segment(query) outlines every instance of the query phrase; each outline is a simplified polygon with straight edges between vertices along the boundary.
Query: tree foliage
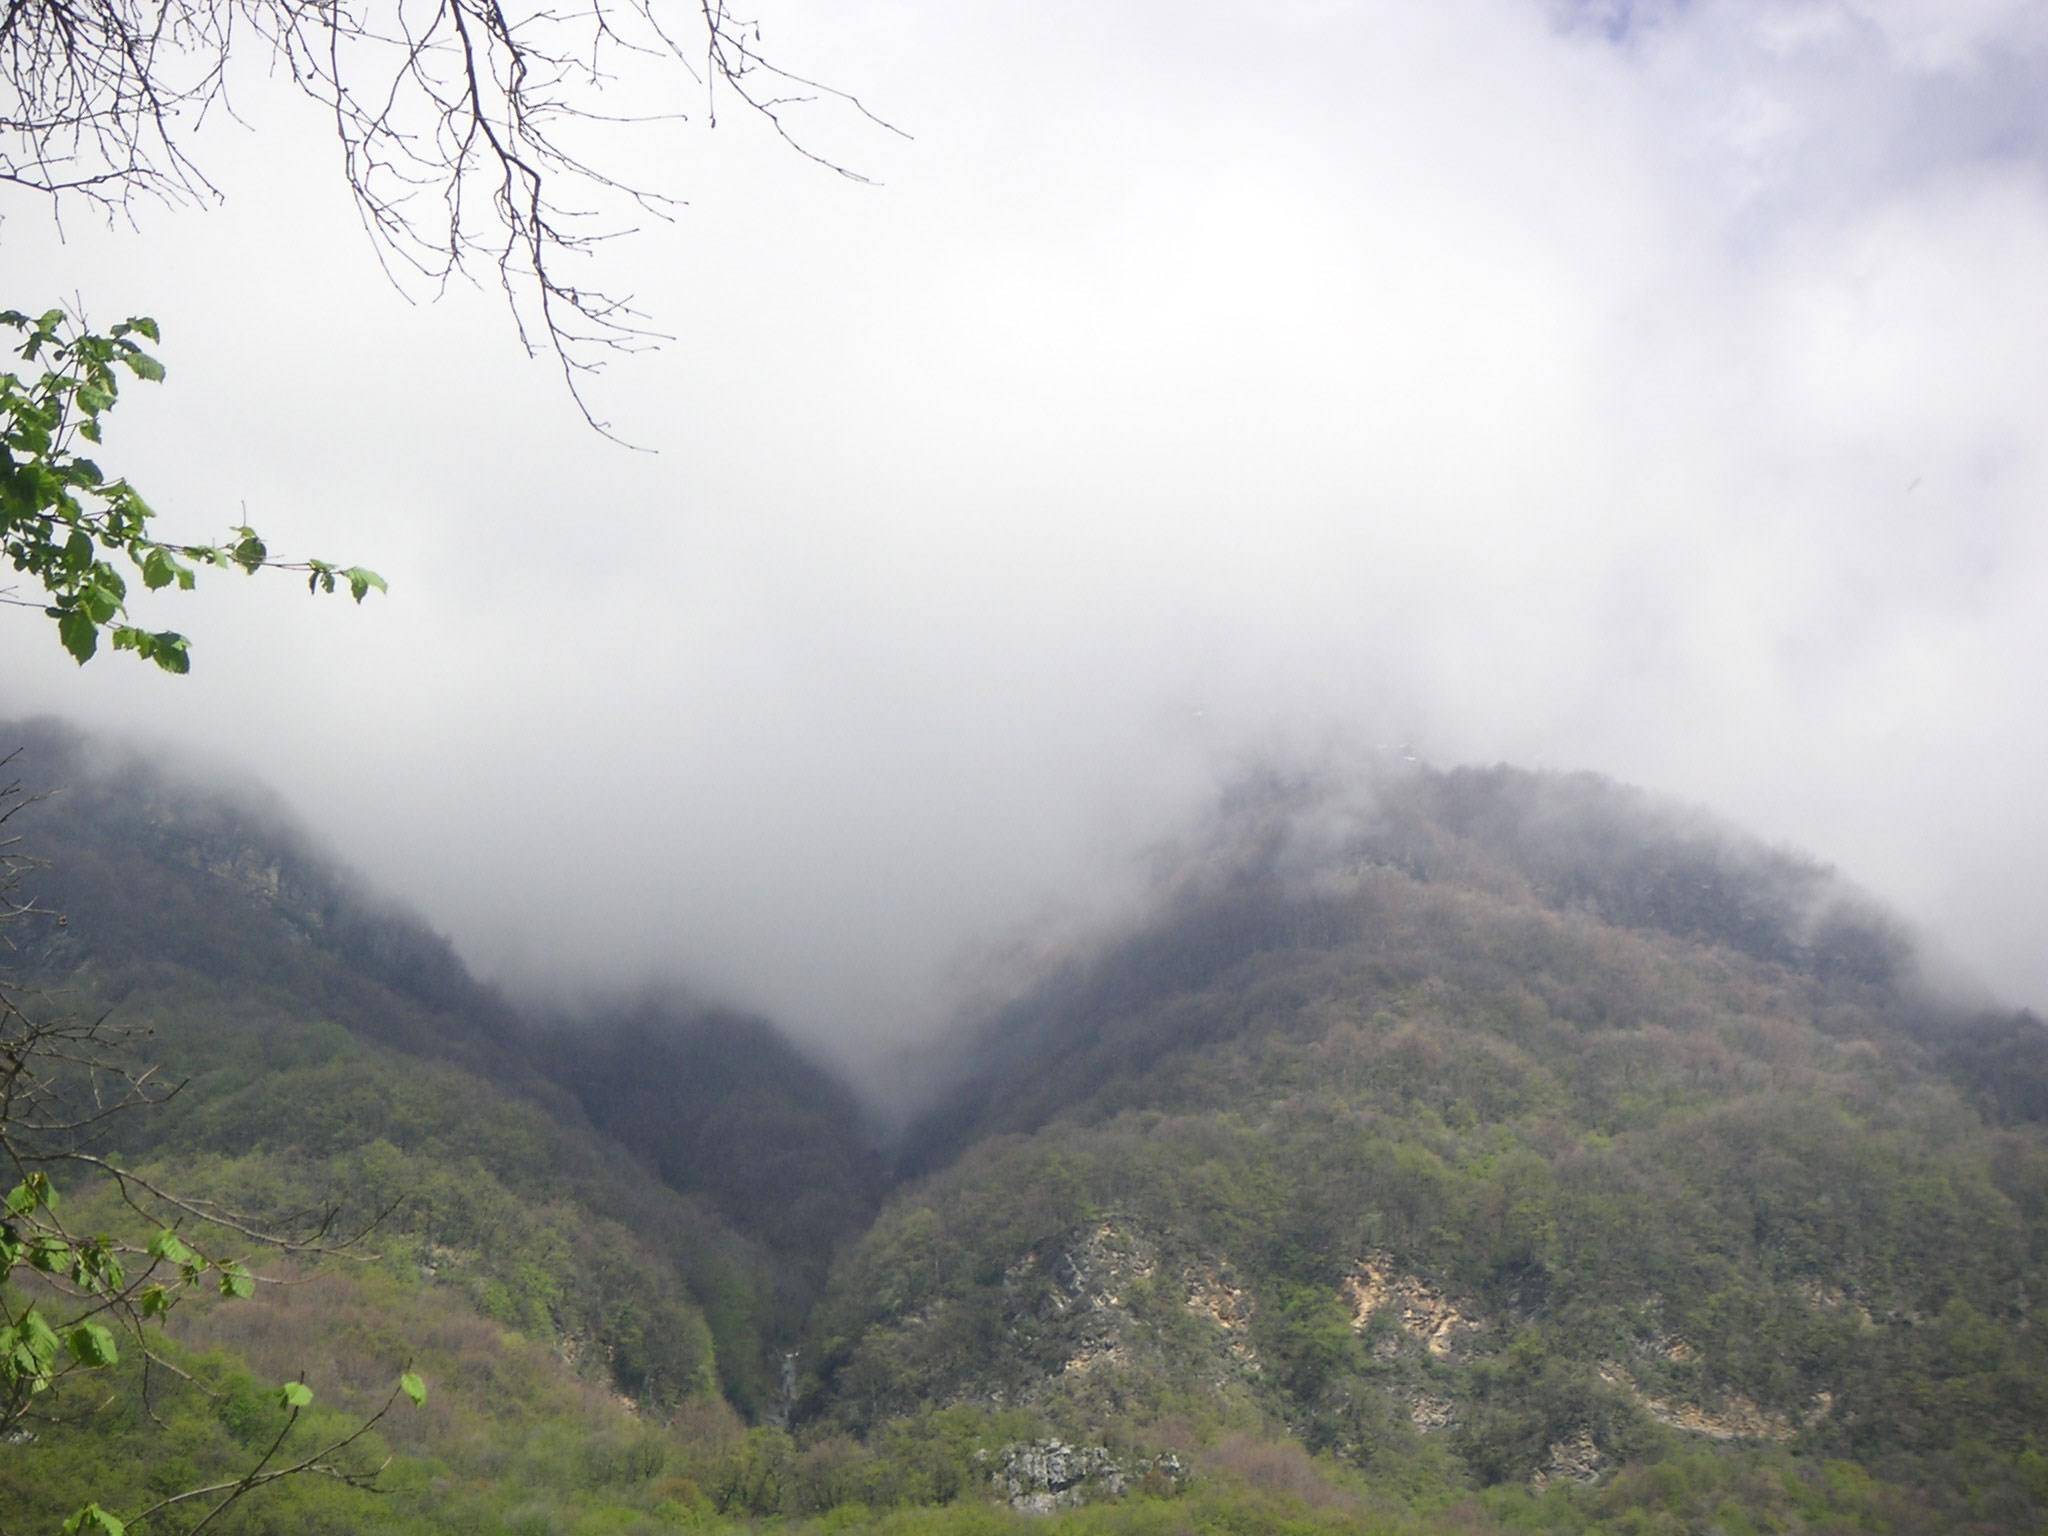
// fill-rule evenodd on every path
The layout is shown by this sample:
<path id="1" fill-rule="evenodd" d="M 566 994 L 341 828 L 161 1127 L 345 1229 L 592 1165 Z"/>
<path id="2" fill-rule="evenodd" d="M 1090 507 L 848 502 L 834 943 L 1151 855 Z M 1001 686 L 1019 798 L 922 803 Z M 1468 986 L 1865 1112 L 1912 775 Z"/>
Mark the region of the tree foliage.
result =
<path id="1" fill-rule="evenodd" d="M 131 578 L 149 591 L 193 589 L 199 568 L 278 569 L 305 573 L 310 591 L 332 593 L 345 586 L 357 602 L 386 583 L 374 570 L 315 559 L 276 560 L 254 528 L 237 525 L 222 544 L 168 542 L 155 533 L 153 509 L 127 478 L 110 476 L 88 452 L 98 448 L 125 379 L 160 382 L 165 368 L 142 344 L 158 342 L 158 328 L 150 318 L 130 318 L 99 335 L 58 307 L 33 317 L 18 311 L 0 312 L 0 327 L 21 338 L 13 350 L 29 370 L 0 372 L 0 545 L 13 568 L 43 590 L 40 599 L 0 593 L 0 599 L 21 606 L 39 606 L 55 621 L 61 645 L 80 665 L 94 657 L 102 639 L 176 674 L 190 670 L 190 644 L 183 634 L 130 622 L 127 606 Z"/>
<path id="2" fill-rule="evenodd" d="M 1146 919 L 996 1013 L 981 1058 L 995 1065 L 911 1135 L 912 1166 L 924 1171 L 838 1264 L 806 1357 L 816 1408 L 856 1434 L 928 1400 L 992 1400 L 1036 1409 L 1087 1432 L 1147 1419 L 1263 1410 L 1306 1442 L 1384 1479 L 1451 1456 L 1462 1480 L 1509 1489 L 1589 1443 L 1611 1468 L 1656 1462 L 1708 1434 L 1841 1457 L 1973 1515 L 1987 1531 L 2037 1526 L 2048 1370 L 2028 1300 L 2048 1286 L 2048 1150 L 2024 1092 L 1991 1093 L 1985 1055 L 2024 1084 L 2048 1053 L 2048 1033 L 2028 1017 L 1958 1035 L 1944 1003 L 1907 984 L 1911 956 L 1881 919 L 1849 944 L 1855 912 L 1826 873 L 1580 781 L 1490 771 L 1385 784 L 1350 828 L 1330 814 L 1228 817 Z M 1438 1303 L 1475 1325 L 1430 1335 Z"/>
<path id="3" fill-rule="evenodd" d="M 181 1300 L 205 1286 L 224 1300 L 246 1300 L 256 1292 L 249 1251 L 301 1254 L 330 1251 L 331 1216 L 296 1238 L 262 1231 L 215 1203 L 174 1193 L 108 1152 L 106 1140 L 123 1115 L 161 1105 L 177 1091 L 135 1058 L 136 1031 L 107 1018 L 50 1011 L 0 973 L 0 1182 L 12 1181 L 0 1205 L 0 1434 L 17 1440 L 26 1427 L 53 1419 L 76 1379 L 111 1372 L 130 1351 L 145 1361 L 141 1390 L 146 1400 L 150 1369 L 187 1374 L 156 1346 L 163 1324 Z M 330 1440 L 283 1455 L 314 1393 L 302 1378 L 284 1382 L 275 1391 L 275 1433 L 254 1463 L 221 1480 L 170 1490 L 125 1520 L 92 1499 L 73 1512 L 64 1530 L 121 1536 L 126 1526 L 189 1503 L 207 1510 L 190 1529 L 199 1530 L 252 1490 L 307 1472 L 361 1485 L 373 1476 L 336 1459 L 373 1429 L 401 1397 L 421 1404 L 426 1386 L 408 1367 L 377 1412 Z M 15 784 L 0 792 L 0 943 L 11 945 L 15 926 L 51 915 L 14 898 L 15 882 L 32 863 L 7 828 L 30 801 Z M 122 1226 L 78 1225 L 66 1215 L 66 1177 L 108 1188 Z"/>
<path id="4" fill-rule="evenodd" d="M 147 1480 L 204 1487 L 239 1473 L 274 1435 L 282 1380 L 319 1383 L 293 1444 L 330 1443 L 379 1402 L 413 1337 L 437 1393 L 344 1455 L 393 1456 L 376 1499 L 332 1479 L 291 1481 L 220 1527 L 371 1532 L 760 1530 L 1017 1531 L 994 1477 L 1016 1441 L 1106 1445 L 1131 1468 L 1170 1448 L 1194 1476 L 1030 1528 L 1102 1531 L 2038 1531 L 2048 1513 L 2048 1364 L 2028 1300 L 2048 1288 L 2048 1143 L 2026 1100 L 1987 1096 L 1983 1062 L 1956 1059 L 1930 1000 L 1750 919 L 1800 916 L 1800 870 L 1764 863 L 1702 911 L 1672 895 L 1740 850 L 1672 850 L 1640 837 L 1545 844 L 1530 882 L 1496 830 L 1470 839 L 1388 797 L 1367 851 L 1263 879 L 1203 858 L 1207 896 L 1163 908 L 1011 1022 L 1014 1106 L 983 1099 L 944 1164 L 886 1193 L 879 1219 L 839 1253 L 806 1337 L 721 1324 L 721 1289 L 758 1308 L 805 1224 L 828 1247 L 852 1226 L 796 1197 L 841 1163 L 821 1144 L 785 1161 L 777 1142 L 832 1140 L 830 1093 L 749 1022 L 727 1020 L 697 1047 L 650 1040 L 656 1012 L 585 1026 L 596 1076 L 676 1083 L 677 1126 L 654 1124 L 658 1094 L 595 1083 L 511 1091 L 520 1063 L 561 1059 L 484 1015 L 502 1003 L 374 925 L 259 815 L 184 806 L 140 770 L 109 768 L 51 810 L 75 921 L 56 958 L 102 996 L 167 1026 L 198 1102 L 134 1160 L 247 1212 L 303 1210 L 336 1185 L 367 1215 L 401 1190 L 414 1197 L 377 1266 L 327 1267 L 230 1305 L 209 1280 L 180 1309 L 161 1429 L 131 1413 L 49 1431 L 0 1460 L 0 1509 L 144 1508 Z M 685 1197 L 649 1198 L 656 1174 L 770 1213 L 770 1263 L 691 1271 L 721 1227 Z M 1466 1318 L 1433 1350 L 1406 1309 L 1433 1295 Z M 2033 1020 L 1991 1037 L 2014 1069 L 2048 1051 Z M 796 1400 L 732 1372 L 764 1354 L 793 1368 Z M 1558 1471 L 1560 1452 L 1591 1446 L 1604 1459 L 1589 1487 Z M 77 1379 L 132 1382 L 141 1361 L 117 1328 L 118 1362 Z M 728 1091 L 749 1108 L 743 1123 L 714 1113 Z M 64 1189 L 66 1220 L 103 1208 Z"/>

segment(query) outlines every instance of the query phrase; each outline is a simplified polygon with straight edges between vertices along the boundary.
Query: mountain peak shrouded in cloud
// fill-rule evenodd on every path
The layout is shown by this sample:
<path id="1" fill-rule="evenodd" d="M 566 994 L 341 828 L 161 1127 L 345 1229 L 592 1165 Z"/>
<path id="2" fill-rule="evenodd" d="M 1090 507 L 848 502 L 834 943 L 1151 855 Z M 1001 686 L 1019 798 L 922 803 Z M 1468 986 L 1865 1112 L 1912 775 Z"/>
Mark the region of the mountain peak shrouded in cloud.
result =
<path id="1" fill-rule="evenodd" d="M 1246 1007 L 1271 1026 L 1311 1028 L 1325 1015 L 1297 988 L 1260 988 L 1263 972 L 1350 947 L 1375 957 L 1356 982 L 1363 995 L 1425 1000 L 1459 967 L 1475 963 L 1543 990 L 1560 975 L 1532 939 L 1523 956 L 1507 929 L 1575 933 L 1594 950 L 1634 944 L 1701 955 L 1732 973 L 1772 973 L 1794 984 L 1794 1011 L 1854 1004 L 1940 1051 L 1962 1050 L 1967 1021 L 1982 1015 L 1985 1056 L 2010 1021 L 1899 920 L 1837 872 L 1798 852 L 1764 843 L 1700 809 L 1672 803 L 1588 773 L 1540 773 L 1504 766 L 1442 770 L 1405 760 L 1269 765 L 1239 775 L 1207 811 L 1154 851 L 1146 894 L 1086 931 L 1035 949 L 1036 966 L 1003 968 L 938 1051 L 922 1052 L 920 1091 L 939 1106 L 911 1130 L 908 1156 L 914 1170 L 955 1153 L 959 1126 L 1027 1130 L 1099 1092 L 1114 1100 L 1113 1080 L 1212 1043 L 1204 1017 L 1163 1000 L 1218 990 L 1247 994 Z M 1581 1025 L 1618 1023 L 1654 983 L 1639 977 L 1601 997 L 1582 988 L 1550 1002 Z M 1419 926 L 1410 901 L 1436 907 Z"/>
<path id="2" fill-rule="evenodd" d="M 2034 707 L 2048 643 L 2048 308 L 2048 69 L 2042 8 L 2027 4 L 1459 4 L 1276 7 L 1254 47 L 1226 7 L 777 7 L 773 24 L 918 137 L 875 147 L 876 190 L 815 177 L 743 131 L 702 139 L 683 218 L 606 254 L 679 341 L 606 374 L 604 414 L 658 455 L 623 455 L 582 434 L 544 370 L 523 370 L 496 306 L 466 293 L 414 310 L 384 288 L 341 192 L 305 173 L 320 127 L 285 116 L 219 138 L 222 210 L 56 236 L 17 208 L 5 228 L 12 305 L 80 292 L 96 315 L 155 313 L 169 381 L 121 403 L 103 457 L 193 537 L 247 517 L 282 551 L 347 549 L 391 578 L 389 604 L 330 612 L 281 587 L 211 578 L 177 609 L 197 661 L 184 681 L 63 658 L 35 612 L 10 612 L 6 703 L 231 758 L 432 921 L 487 975 L 535 986 L 535 955 L 575 958 L 549 985 L 687 983 L 789 1020 L 813 1041 L 919 1038 L 969 984 L 954 957 L 1067 910 L 1120 911 L 1143 889 L 1142 853 L 1190 822 L 1241 765 L 1407 741 L 1424 760 L 1588 768 L 1698 804 L 1851 872 L 2017 1003 L 2048 1000 L 2037 918 L 2048 900 L 2048 716 Z M 277 362 L 276 337 L 305 334 L 318 366 Z"/>
<path id="3" fill-rule="evenodd" d="M 407 1498 L 337 1506 L 336 1527 L 470 1528 L 491 1507 L 520 1527 L 613 1499 L 604 1522 L 676 1525 L 788 1513 L 839 1527 L 985 1526 L 1031 1448 L 1108 1472 L 1084 1496 L 1145 1495 L 1089 1523 L 1270 1529 L 1319 1486 L 1337 1508 L 1507 1530 L 1539 1513 L 1587 1530 L 1644 1509 L 1896 1531 L 2038 1529 L 2042 1342 L 2028 1325 L 2047 1187 L 2048 1033 L 2033 1015 L 1959 1005 L 1926 985 L 1909 935 L 1823 865 L 1596 774 L 1425 766 L 1412 751 L 1308 753 L 1244 769 L 1147 859 L 1122 911 L 1040 934 L 1038 964 L 986 977 L 992 1008 L 960 1019 L 891 1084 L 871 1061 L 869 1107 L 762 1016 L 623 981 L 572 1016 L 476 983 L 442 944 L 341 871 L 289 819 L 186 766 L 29 724 L 21 764 L 69 786 L 22 818 L 73 921 L 13 957 L 73 1006 L 147 1031 L 178 1102 L 122 1125 L 122 1152 L 191 1189 L 377 1226 L 374 1263 L 331 1257 L 231 1309 L 189 1300 L 162 1348 L 203 1347 L 204 1396 L 177 1377 L 153 1390 L 147 1428 L 104 1413 L 43 1423 L 0 1468 L 19 1508 L 67 1508 L 175 1440 L 179 1476 L 247 1452 L 220 1419 L 231 1390 L 273 1412 L 285 1352 L 347 1411 L 376 1411 L 379 1351 L 421 1361 L 442 1417 L 400 1422 L 386 1467 Z M 580 1388 L 582 1419 L 535 1392 Z"/>
<path id="4" fill-rule="evenodd" d="M 147 752 L 44 719 L 0 726 L 19 747 L 10 765 L 31 793 L 59 785 L 24 826 L 30 904 L 70 919 L 20 951 L 27 975 L 84 975 L 109 1002 L 144 994 L 163 968 L 185 968 L 217 987 L 282 987 L 321 999 L 367 1038 L 467 1066 L 581 1112 L 674 1188 L 708 1199 L 765 1244 L 812 1266 L 875 1206 L 888 1147 L 908 1134 L 911 1163 L 951 1144 L 930 1127 L 987 1098 L 1025 1130 L 1069 1100 L 1108 1040 L 1152 1018 L 1101 1070 L 1137 1070 L 1202 1043 L 1160 999 L 1242 983 L 1261 968 L 1363 943 L 1383 955 L 1373 989 L 1428 993 L 1450 950 L 1542 988 L 1553 982 L 1539 946 L 1522 968 L 1510 930 L 1572 932 L 1590 955 L 1640 940 L 1734 974 L 1771 972 L 1793 1017 L 1845 1005 L 1882 1019 L 1992 1100 L 2032 1104 L 2040 1071 L 2039 1026 L 2000 1007 L 1892 914 L 1825 864 L 1750 836 L 1715 816 L 1587 773 L 1537 772 L 1506 766 L 1435 769 L 1400 746 L 1362 754 L 1334 750 L 1246 766 L 1112 879 L 950 956 L 933 991 L 891 1029 L 798 1027 L 799 1045 L 751 994 L 644 984 L 628 970 L 574 987 L 588 959 L 543 944 L 525 958 L 536 984 L 497 988 L 479 981 L 428 924 L 390 900 L 262 790 L 173 753 Z M 1607 993 L 1569 988 L 1552 1004 L 1612 1024 L 1650 984 L 1639 976 Z M 1284 989 L 1260 1008 L 1277 1019 L 1296 1007 Z M 766 1198 L 767 1185 L 806 1193 Z"/>

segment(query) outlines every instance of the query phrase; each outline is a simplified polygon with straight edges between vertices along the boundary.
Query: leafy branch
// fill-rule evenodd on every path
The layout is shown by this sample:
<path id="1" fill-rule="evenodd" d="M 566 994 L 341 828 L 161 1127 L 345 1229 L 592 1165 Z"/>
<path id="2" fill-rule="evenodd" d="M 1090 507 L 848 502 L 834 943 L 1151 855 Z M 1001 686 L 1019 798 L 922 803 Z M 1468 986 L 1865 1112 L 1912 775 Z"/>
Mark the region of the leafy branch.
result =
<path id="1" fill-rule="evenodd" d="M 376 1427 L 403 1396 L 417 1407 L 425 1402 L 426 1389 L 421 1378 L 407 1368 L 377 1411 L 344 1435 L 295 1462 L 280 1467 L 271 1465 L 313 1398 L 312 1389 L 299 1379 L 282 1384 L 276 1398 L 286 1417 L 275 1438 L 253 1466 L 237 1478 L 188 1489 L 159 1500 L 125 1521 L 93 1502 L 82 1507 L 63 1525 L 64 1536 L 120 1536 L 167 1509 L 196 1500 L 218 1499 L 188 1531 L 188 1536 L 195 1536 L 247 1493 L 274 1482 L 300 1475 L 327 1476 L 353 1487 L 372 1487 L 390 1459 L 368 1471 L 351 1470 L 333 1459 Z"/>
<path id="2" fill-rule="evenodd" d="M 147 590 L 192 590 L 201 567 L 289 571 L 306 575 L 309 591 L 331 593 L 345 587 L 359 604 L 370 591 L 386 591 L 384 578 L 364 567 L 313 559 L 276 559 L 253 527 L 236 526 L 224 543 L 204 544 L 162 540 L 153 531 L 154 510 L 126 478 L 112 478 L 80 447 L 101 445 L 105 422 L 126 377 L 156 383 L 165 377 L 164 365 L 142 345 L 160 341 L 156 322 L 144 317 L 123 321 L 102 335 L 83 326 L 60 307 L 33 317 L 21 311 L 0 311 L 0 327 L 22 337 L 14 354 L 34 369 L 0 373 L 0 552 L 43 590 L 39 600 L 0 593 L 0 602 L 41 609 L 56 622 L 62 647 L 81 665 L 96 655 L 102 638 L 175 674 L 190 671 L 190 641 L 175 630 L 151 630 L 128 620 L 127 603 L 131 575 Z"/>

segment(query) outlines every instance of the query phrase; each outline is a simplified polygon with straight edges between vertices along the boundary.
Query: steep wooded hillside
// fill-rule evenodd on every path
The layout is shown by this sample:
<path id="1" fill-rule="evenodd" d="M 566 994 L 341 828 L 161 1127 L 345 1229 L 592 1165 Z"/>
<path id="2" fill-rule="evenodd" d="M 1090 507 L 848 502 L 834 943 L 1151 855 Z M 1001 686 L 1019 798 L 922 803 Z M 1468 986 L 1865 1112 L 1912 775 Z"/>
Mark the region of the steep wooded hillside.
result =
<path id="1" fill-rule="evenodd" d="M 392 1458 L 378 1495 L 325 1484 L 266 1492 L 214 1530 L 653 1532 L 786 1518 L 830 1530 L 1022 1530 L 1016 1509 L 1062 1509 L 1054 1523 L 1131 1531 L 2034 1531 L 2048 1516 L 2048 1361 L 2033 1315 L 2048 1276 L 2048 1034 L 2034 1018 L 1948 1002 L 1923 984 L 1910 935 L 1824 868 L 1602 780 L 1498 770 L 1251 779 L 1158 861 L 1146 906 L 932 1048 L 957 1065 L 952 1086 L 896 1147 L 877 1150 L 853 1096 L 758 1018 L 672 994 L 547 1019 L 475 980 L 430 929 L 370 893 L 273 808 L 49 727 L 21 727 L 17 773 L 62 789 L 20 826 L 47 860 L 31 892 L 56 911 L 11 959 L 49 1004 L 153 1027 L 151 1051 L 189 1084 L 170 1107 L 122 1121 L 112 1148 L 168 1182 L 278 1225 L 332 1207 L 340 1229 L 382 1218 L 352 1259 L 281 1260 L 254 1301 L 182 1309 L 147 1399 L 133 1358 L 101 1411 L 42 1426 L 0 1451 L 0 1505 L 28 1529 L 51 1528 L 89 1492 L 131 1512 L 168 1488 L 237 1470 L 274 1430 L 275 1382 L 304 1370 L 329 1428 L 370 1410 L 407 1360 L 431 1378 L 428 1410 L 383 1424 L 361 1453 Z M 105 1191 L 77 1191 L 92 1219 L 124 1219 Z"/>
<path id="2" fill-rule="evenodd" d="M 917 1174 L 842 1269 L 814 1333 L 816 1410 L 855 1430 L 932 1401 L 1031 1406 L 1082 1437 L 1114 1424 L 1193 1416 L 1283 1424 L 1311 1447 L 1396 1479 L 1448 1458 L 1479 1482 L 1593 1481 L 1692 1445 L 1788 1446 L 1885 1469 L 1966 1509 L 1986 1476 L 2011 1510 L 2033 1510 L 2025 1465 L 2048 1422 L 2048 1364 L 2031 1312 L 2048 1281 L 2048 1149 L 2036 1111 L 2048 1032 L 2028 1016 L 1973 1016 L 1922 991 L 1905 933 L 1821 868 L 1601 781 L 1494 770 L 1413 774 L 1370 785 L 1268 779 L 1240 789 L 1209 832 L 1171 859 L 1153 912 L 982 1023 L 979 1069 L 913 1133 L 904 1161 Z"/>
<path id="3" fill-rule="evenodd" d="M 636 1037 L 630 1020 L 561 1025 L 474 980 L 447 944 L 414 917 L 374 894 L 258 793 L 220 787 L 45 723 L 9 729 L 22 748 L 11 768 L 29 790 L 52 790 L 18 825 L 45 866 L 29 874 L 22 894 L 61 918 L 17 930 L 16 976 L 51 992 L 48 1006 L 110 1015 L 155 1030 L 150 1053 L 187 1085 L 174 1105 L 120 1125 L 124 1150 L 235 1182 L 263 1213 L 339 1201 L 344 1220 L 401 1200 L 383 1230 L 416 1241 L 445 1281 L 453 1263 L 488 1314 L 563 1343 L 627 1395 L 677 1399 L 716 1381 L 746 1411 L 767 1411 L 778 1399 L 780 1342 L 798 1327 L 824 1260 L 811 1249 L 831 1235 L 793 1228 L 789 1214 L 821 1184 L 836 1190 L 835 1223 L 859 1222 L 872 1199 L 873 1157 L 853 1101 L 768 1027 L 702 1009 L 655 1010 L 663 1029 Z M 605 1134 L 650 1081 L 667 1096 L 666 1135 L 695 1137 L 706 1153 L 685 1167 L 646 1144 Z M 748 1114 L 733 1114 L 740 1082 L 751 1086 Z"/>
<path id="4" fill-rule="evenodd" d="M 776 1256 L 791 1303 L 805 1306 L 814 1298 L 835 1248 L 870 1222 L 880 1199 L 884 1160 L 858 1139 L 864 1113 L 850 1091 L 829 1072 L 800 1055 L 761 1018 L 670 999 L 596 1013 L 576 1026 L 551 1029 L 539 1039 L 536 1059 L 552 1079 L 575 1093 L 595 1125 L 641 1158 L 670 1188 L 705 1196 Z"/>

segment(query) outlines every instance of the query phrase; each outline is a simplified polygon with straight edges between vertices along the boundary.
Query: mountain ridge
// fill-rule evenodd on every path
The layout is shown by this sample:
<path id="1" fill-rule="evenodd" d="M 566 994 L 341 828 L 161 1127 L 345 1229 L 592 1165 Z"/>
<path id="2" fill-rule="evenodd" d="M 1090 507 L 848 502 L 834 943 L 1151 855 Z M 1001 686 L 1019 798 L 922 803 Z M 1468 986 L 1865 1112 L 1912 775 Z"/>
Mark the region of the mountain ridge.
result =
<path id="1" fill-rule="evenodd" d="M 1777 1508 L 1779 1466 L 1856 1466 L 1915 1520 L 2014 1531 L 2047 1507 L 2043 1346 L 2030 1314 L 2048 1278 L 2048 1033 L 2033 1016 L 1945 998 L 1919 974 L 1907 931 L 1824 867 L 1593 776 L 1430 768 L 1364 779 L 1273 772 L 1240 781 L 1208 824 L 1159 854 L 1153 901 L 954 1030 L 952 1086 L 888 1149 L 846 1083 L 752 1014 L 654 992 L 550 1020 L 472 978 L 448 946 L 232 795 L 194 798 L 133 765 L 96 779 L 77 738 L 31 732 L 79 783 L 30 824 L 58 861 L 36 887 L 78 914 L 23 957 L 31 971 L 153 1020 L 194 1101 L 129 1147 L 219 1196 L 277 1211 L 338 1183 L 358 1205 L 412 1191 L 384 1277 L 331 1278 L 342 1304 L 394 1285 L 389 1304 L 542 1342 L 627 1402 L 714 1516 L 954 1500 L 1062 1457 L 1004 1445 L 1090 1446 L 1076 1479 L 1184 1498 L 1184 1473 L 1352 1508 L 1349 1478 L 1427 1502 L 1479 1497 L 1478 1521 L 1516 1490 L 1650 1499 L 1657 1467 L 1721 1468 L 1755 1509 Z M 650 1488 L 604 1485 L 662 1530 Z M 429 1438 L 408 1454 L 466 1457 Z"/>

